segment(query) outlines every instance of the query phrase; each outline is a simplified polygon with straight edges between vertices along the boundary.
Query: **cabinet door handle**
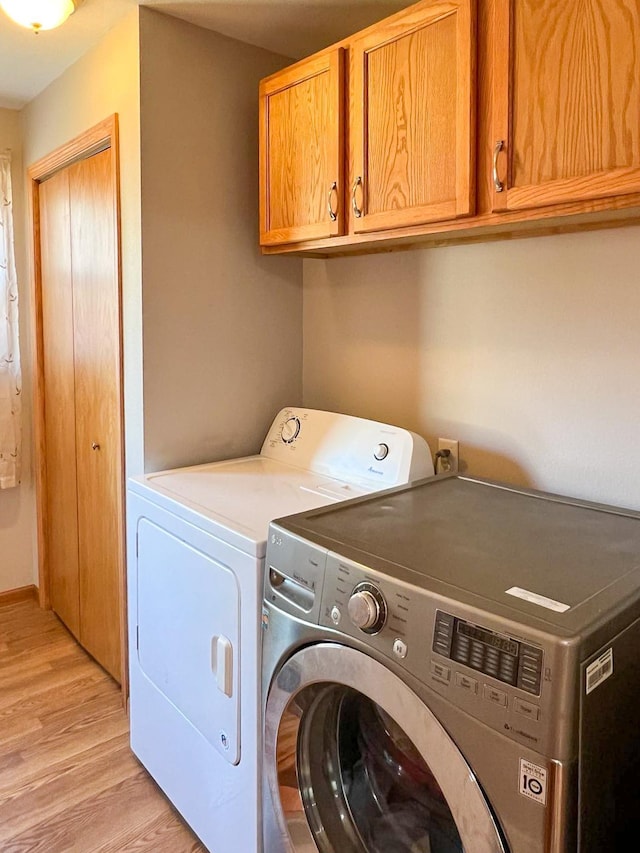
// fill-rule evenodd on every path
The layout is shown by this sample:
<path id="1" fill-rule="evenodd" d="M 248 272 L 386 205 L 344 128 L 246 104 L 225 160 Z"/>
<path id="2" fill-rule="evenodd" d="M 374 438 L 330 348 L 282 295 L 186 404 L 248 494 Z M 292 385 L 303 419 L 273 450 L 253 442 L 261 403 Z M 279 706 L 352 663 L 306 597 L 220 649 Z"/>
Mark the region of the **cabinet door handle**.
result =
<path id="1" fill-rule="evenodd" d="M 334 191 L 337 195 L 337 182 L 334 181 L 331 186 L 329 191 L 327 204 L 328 208 L 329 216 L 332 221 L 336 221 L 337 217 L 337 212 L 333 210 L 332 203 L 332 199 Z"/>
<path id="2" fill-rule="evenodd" d="M 363 213 L 362 209 L 358 207 L 356 199 L 356 194 L 358 186 L 362 186 L 362 177 L 358 176 L 355 181 L 353 185 L 352 192 L 352 205 L 354 213 L 357 218 L 361 218 Z"/>
<path id="3" fill-rule="evenodd" d="M 92 442 L 92 451 L 93 449 L 95 451 L 100 450 L 100 444 L 95 442 Z"/>
<path id="4" fill-rule="evenodd" d="M 493 179 L 495 191 L 499 193 L 504 191 L 504 183 L 500 180 L 498 172 L 498 160 L 500 152 L 504 149 L 504 141 L 500 140 L 496 142 L 493 154 Z"/>

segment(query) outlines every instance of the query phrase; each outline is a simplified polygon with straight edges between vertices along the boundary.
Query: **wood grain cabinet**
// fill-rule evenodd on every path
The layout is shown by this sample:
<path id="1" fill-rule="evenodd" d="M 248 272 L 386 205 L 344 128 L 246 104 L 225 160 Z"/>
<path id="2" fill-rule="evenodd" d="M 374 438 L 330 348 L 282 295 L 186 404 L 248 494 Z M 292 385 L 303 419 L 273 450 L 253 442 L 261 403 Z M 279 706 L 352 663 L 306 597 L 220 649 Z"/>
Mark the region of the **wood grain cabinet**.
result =
<path id="1" fill-rule="evenodd" d="M 554 0 L 494 0 L 494 140 L 495 170 L 493 194 L 493 211 L 519 210 L 640 192 L 640 5 L 637 0 L 570 0 L 561 3 Z"/>
<path id="2" fill-rule="evenodd" d="M 344 231 L 343 179 L 344 49 L 338 48 L 314 57 L 260 83 L 260 238 L 263 245 L 295 242 L 338 235 Z"/>
<path id="3" fill-rule="evenodd" d="M 370 29 L 350 43 L 351 92 L 349 120 L 352 143 L 351 165 L 351 230 L 355 233 L 392 229 L 469 215 L 475 209 L 475 160 L 475 0 L 444 0 L 415 6 Z"/>
<path id="4" fill-rule="evenodd" d="M 474 208 L 475 102 L 475 0 L 427 0 L 370 28 L 358 36 L 264 80 L 260 87 L 261 216 L 260 237 L 263 246 L 291 243 L 345 234 L 384 230 L 471 214 Z M 349 56 L 350 92 L 345 96 L 346 52 Z M 344 184 L 343 175 L 349 175 L 348 189 Z M 347 131 L 352 144 L 346 146 Z"/>
<path id="5" fill-rule="evenodd" d="M 640 223 L 640 0 L 423 0 L 264 81 L 261 90 L 262 138 L 261 169 L 261 241 L 263 253 L 291 252 L 318 256 L 382 250 L 410 245 L 451 243 Z"/>

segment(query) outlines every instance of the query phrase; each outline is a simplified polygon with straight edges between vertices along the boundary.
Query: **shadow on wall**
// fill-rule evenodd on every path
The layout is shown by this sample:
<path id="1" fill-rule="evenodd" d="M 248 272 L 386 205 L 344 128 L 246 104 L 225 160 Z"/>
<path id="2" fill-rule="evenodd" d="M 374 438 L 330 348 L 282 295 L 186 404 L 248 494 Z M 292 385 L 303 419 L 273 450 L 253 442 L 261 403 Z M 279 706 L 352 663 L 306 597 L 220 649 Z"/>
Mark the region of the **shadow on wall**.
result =
<path id="1" fill-rule="evenodd" d="M 292 0 L 244 0 L 240 4 L 237 0 L 217 1 L 203 10 L 203 3 L 187 3 L 183 2 L 163 3 L 159 10 L 201 26 L 206 18 L 208 28 L 225 35 L 295 59 L 301 59 L 363 29 L 412 4 L 415 0 L 311 0 L 306 0 L 300 14 L 292 14 Z"/>
<path id="2" fill-rule="evenodd" d="M 307 406 L 334 410 L 397 424 L 423 435 L 435 451 L 438 437 L 458 440 L 467 474 L 618 505 L 640 508 L 640 456 L 627 452 L 623 466 L 610 466 L 602 453 L 605 438 L 615 434 L 617 447 L 632 448 L 637 446 L 636 425 L 640 420 L 640 395 L 635 393 L 640 322 L 640 294 L 637 271 L 640 260 L 640 229 L 623 229 L 329 260 L 307 260 L 304 264 L 304 402 Z"/>
<path id="3" fill-rule="evenodd" d="M 422 287 L 418 252 L 401 252 L 397 254 L 323 260 L 304 261 L 304 374 L 303 385 L 306 405 L 398 424 L 424 435 L 420 418 L 422 380 L 420 340 L 422 324 L 420 304 Z"/>
<path id="4" fill-rule="evenodd" d="M 514 459 L 501 453 L 468 443 L 464 443 L 462 447 L 462 455 L 460 461 L 459 473 L 463 475 L 492 480 L 501 483 L 527 488 L 535 488 L 535 483 L 529 472 Z M 472 467 L 468 463 L 467 459 L 473 459 Z"/>

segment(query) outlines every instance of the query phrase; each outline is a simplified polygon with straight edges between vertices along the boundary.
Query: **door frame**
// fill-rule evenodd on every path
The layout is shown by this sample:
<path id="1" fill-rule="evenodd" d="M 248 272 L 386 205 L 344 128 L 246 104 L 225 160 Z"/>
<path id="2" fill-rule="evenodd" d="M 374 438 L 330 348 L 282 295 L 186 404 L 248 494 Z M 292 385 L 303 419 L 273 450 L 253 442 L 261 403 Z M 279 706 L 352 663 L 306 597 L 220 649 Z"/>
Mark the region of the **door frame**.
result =
<path id="1" fill-rule="evenodd" d="M 117 277 L 119 325 L 118 330 L 119 367 L 117 379 L 119 387 L 120 477 L 117 485 L 120 508 L 118 515 L 118 538 L 117 542 L 121 607 L 119 632 L 121 645 L 121 688 L 125 707 L 128 694 L 128 651 L 126 627 L 125 536 L 124 497 L 125 477 L 124 450 L 123 345 L 120 191 L 119 138 L 118 114 L 113 114 L 34 163 L 27 169 L 30 234 L 30 257 L 32 274 L 31 293 L 31 319 L 33 331 L 34 394 L 34 467 L 36 494 L 37 528 L 38 598 L 41 609 L 50 609 L 50 573 L 48 563 L 46 501 L 47 490 L 44 394 L 42 278 L 40 216 L 40 184 L 57 172 L 73 164 L 110 148 L 112 152 L 111 163 L 111 180 L 114 200 L 115 266 Z"/>

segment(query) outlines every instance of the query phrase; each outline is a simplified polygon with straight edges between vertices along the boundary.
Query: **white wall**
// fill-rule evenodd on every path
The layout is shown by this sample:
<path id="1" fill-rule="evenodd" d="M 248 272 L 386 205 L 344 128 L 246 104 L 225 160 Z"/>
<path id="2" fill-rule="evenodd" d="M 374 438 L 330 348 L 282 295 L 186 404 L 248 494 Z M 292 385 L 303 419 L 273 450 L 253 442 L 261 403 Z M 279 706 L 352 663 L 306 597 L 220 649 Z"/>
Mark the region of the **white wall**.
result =
<path id="1" fill-rule="evenodd" d="M 25 201 L 23 167 L 22 136 L 19 112 L 0 108 L 0 151 L 11 148 L 14 228 L 14 238 L 19 294 L 21 360 L 23 377 L 23 415 L 22 434 L 23 454 L 21 483 L 18 487 L 0 491 L 0 591 L 18 588 L 35 583 L 36 574 L 34 562 L 35 544 L 35 511 L 33 478 L 31 468 L 31 442 L 30 357 L 28 311 L 29 307 L 29 284 L 26 266 L 25 217 Z"/>
<path id="2" fill-rule="evenodd" d="M 141 307 L 139 75 L 139 40 L 138 13 L 136 9 L 104 37 L 102 41 L 73 65 L 23 110 L 24 162 L 28 166 L 114 113 L 119 115 L 120 144 L 122 269 L 124 345 L 125 449 L 128 474 L 140 473 L 143 469 Z"/>
<path id="3" fill-rule="evenodd" d="M 433 444 L 438 436 L 459 439 L 466 473 L 633 508 L 640 509 L 640 378 L 640 228 L 631 228 L 342 259 L 304 261 L 304 404 L 380 419 L 416 430 Z"/>
<path id="4" fill-rule="evenodd" d="M 258 251 L 258 85 L 260 78 L 288 64 L 290 60 L 141 7 L 141 115 L 145 441 L 145 469 L 155 470 L 257 452 L 276 411 L 288 404 L 300 404 L 302 395 L 302 262 L 295 258 L 263 258 Z"/>
<path id="5" fill-rule="evenodd" d="M 254 452 L 279 406 L 301 403 L 302 262 L 297 259 L 262 259 L 257 248 L 257 81 L 290 61 L 150 11 L 137 8 L 23 110 L 21 118 L 25 168 L 111 114 L 119 115 L 125 395 L 125 445 L 128 476 L 153 468 Z M 0 496 L 0 590 L 36 581 L 34 491 L 21 488 L 12 496 Z M 25 274 L 22 290 L 25 348 L 31 349 L 29 290 Z M 21 567 L 10 576 L 3 555 L 13 555 L 9 565 Z M 141 189 L 141 155 L 144 163 L 144 224 Z M 27 366 L 24 389 L 31 388 L 31 368 Z M 141 114 L 144 118 L 144 149 L 141 153 Z M 143 373 L 143 292 L 144 296 L 144 378 Z M 144 289 L 143 284 L 142 234 L 144 238 Z M 30 439 L 30 408 L 26 424 Z M 150 395 L 143 408 L 143 392 Z M 18 216 L 25 222 L 24 206 Z"/>

